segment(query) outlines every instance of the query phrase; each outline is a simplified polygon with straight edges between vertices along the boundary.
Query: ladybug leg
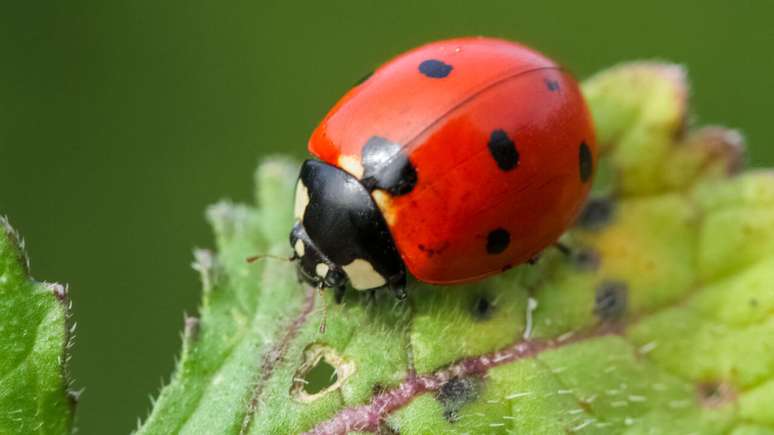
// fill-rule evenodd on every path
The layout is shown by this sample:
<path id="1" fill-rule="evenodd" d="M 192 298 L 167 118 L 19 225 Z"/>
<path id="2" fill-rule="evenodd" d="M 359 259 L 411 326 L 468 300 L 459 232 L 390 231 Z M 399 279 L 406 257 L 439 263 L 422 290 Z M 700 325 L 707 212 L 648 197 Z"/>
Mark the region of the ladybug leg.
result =
<path id="1" fill-rule="evenodd" d="M 320 284 L 317 285 L 317 290 L 319 293 L 322 303 L 322 318 L 318 329 L 321 334 L 324 334 L 326 330 L 327 324 L 328 308 L 328 304 L 325 299 L 323 293 L 324 287 Z"/>
<path id="2" fill-rule="evenodd" d="M 556 242 L 554 245 L 561 253 L 568 257 L 572 256 L 572 249 L 568 246 L 565 244 L 561 242 Z"/>
<path id="3" fill-rule="evenodd" d="M 402 301 L 406 299 L 407 295 L 407 293 L 404 285 L 400 285 L 396 286 L 391 286 L 390 289 L 396 298 L 400 301 Z"/>
<path id="4" fill-rule="evenodd" d="M 531 257 L 527 262 L 530 266 L 532 266 L 538 263 L 542 255 L 542 253 L 538 253 Z"/>
<path id="5" fill-rule="evenodd" d="M 405 272 L 398 274 L 391 277 L 388 281 L 388 286 L 392 292 L 395 297 L 400 301 L 405 300 L 407 296 L 406 287 L 406 279 Z"/>
<path id="6" fill-rule="evenodd" d="M 334 299 L 336 304 L 341 304 L 345 295 L 346 290 L 346 286 L 339 286 L 334 288 Z"/>

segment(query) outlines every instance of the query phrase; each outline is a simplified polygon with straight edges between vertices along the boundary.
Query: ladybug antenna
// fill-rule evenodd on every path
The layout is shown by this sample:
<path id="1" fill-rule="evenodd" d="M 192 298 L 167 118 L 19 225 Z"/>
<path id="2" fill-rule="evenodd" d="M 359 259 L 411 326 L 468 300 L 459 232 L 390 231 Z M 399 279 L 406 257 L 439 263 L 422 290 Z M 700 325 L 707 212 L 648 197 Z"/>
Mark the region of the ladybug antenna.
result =
<path id="1" fill-rule="evenodd" d="M 257 255 L 245 258 L 247 263 L 253 263 L 259 260 L 266 259 L 272 259 L 284 261 L 292 261 L 297 258 L 295 254 L 293 256 L 287 257 L 280 256 L 268 254 L 260 254 L 262 255 Z"/>
<path id="2" fill-rule="evenodd" d="M 322 310 L 323 308 L 322 317 L 319 327 L 319 333 L 324 334 L 326 330 L 327 324 L 328 308 L 328 304 L 324 296 L 324 289 L 321 284 L 318 288 L 319 294 L 322 301 Z"/>

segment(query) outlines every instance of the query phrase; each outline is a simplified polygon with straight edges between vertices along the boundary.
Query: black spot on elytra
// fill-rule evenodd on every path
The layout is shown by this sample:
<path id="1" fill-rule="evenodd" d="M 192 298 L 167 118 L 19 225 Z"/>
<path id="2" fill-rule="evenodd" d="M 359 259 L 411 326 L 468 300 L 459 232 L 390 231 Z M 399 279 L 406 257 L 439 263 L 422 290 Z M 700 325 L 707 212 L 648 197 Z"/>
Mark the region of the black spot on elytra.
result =
<path id="1" fill-rule="evenodd" d="M 594 314 L 603 321 L 610 321 L 619 319 L 624 315 L 627 309 L 628 301 L 628 287 L 626 283 L 621 281 L 611 280 L 602 282 L 597 288 L 595 297 Z"/>
<path id="2" fill-rule="evenodd" d="M 473 301 L 471 308 L 471 312 L 473 316 L 477 321 L 481 321 L 488 320 L 492 315 L 494 311 L 495 307 L 490 298 L 486 295 L 478 295 Z"/>
<path id="3" fill-rule="evenodd" d="M 515 144 L 509 137 L 505 131 L 501 129 L 496 129 L 491 134 L 488 144 L 488 148 L 492 156 L 500 169 L 504 171 L 508 171 L 513 169 L 519 164 L 519 154 Z"/>
<path id="4" fill-rule="evenodd" d="M 372 136 L 365 144 L 362 151 L 362 163 L 364 170 L 362 181 L 363 185 L 370 191 L 377 189 L 382 189 L 393 195 L 403 195 L 412 191 L 418 180 L 417 172 L 407 155 L 402 150 L 400 145 L 380 136 Z"/>
<path id="5" fill-rule="evenodd" d="M 554 92 L 558 91 L 560 88 L 559 82 L 555 80 L 549 79 L 545 79 L 545 83 L 549 91 Z"/>
<path id="6" fill-rule="evenodd" d="M 486 250 L 488 254 L 497 254 L 501 253 L 506 250 L 510 242 L 510 235 L 508 231 L 502 228 L 497 228 L 489 233 L 487 236 Z"/>
<path id="7" fill-rule="evenodd" d="M 581 142 L 579 149 L 579 160 L 580 178 L 583 183 L 589 181 L 593 173 L 593 160 L 590 149 L 585 142 Z"/>
<path id="8" fill-rule="evenodd" d="M 357 86 L 365 82 L 366 81 L 373 75 L 374 71 L 370 71 L 362 77 L 357 81 L 355 82 L 354 86 Z"/>
<path id="9" fill-rule="evenodd" d="M 458 412 L 463 406 L 477 398 L 479 394 L 480 382 L 477 378 L 470 377 L 464 378 L 453 378 L 443 384 L 436 395 L 436 399 L 441 403 L 444 409 L 444 418 L 451 423 L 456 422 L 459 418 Z"/>
<path id="10" fill-rule="evenodd" d="M 441 61 L 436 59 L 429 59 L 424 61 L 420 64 L 418 68 L 421 73 L 426 76 L 432 78 L 444 78 L 448 76 L 451 72 L 453 68 L 452 66 Z"/>
<path id="11" fill-rule="evenodd" d="M 594 231 L 599 230 L 606 226 L 612 219 L 614 214 L 615 204 L 610 198 L 604 197 L 597 197 L 588 200 L 577 220 L 577 225 L 584 229 Z"/>

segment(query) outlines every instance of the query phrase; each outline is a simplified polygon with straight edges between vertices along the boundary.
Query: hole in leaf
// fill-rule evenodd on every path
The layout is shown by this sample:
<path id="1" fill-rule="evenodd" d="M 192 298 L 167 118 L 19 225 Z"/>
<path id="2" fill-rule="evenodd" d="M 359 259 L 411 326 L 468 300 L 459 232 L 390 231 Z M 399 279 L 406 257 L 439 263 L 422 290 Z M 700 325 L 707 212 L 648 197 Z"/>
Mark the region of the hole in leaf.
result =
<path id="1" fill-rule="evenodd" d="M 316 394 L 325 389 L 335 384 L 338 378 L 335 368 L 322 357 L 306 374 L 304 378 L 305 383 L 303 388 L 306 393 L 311 395 Z"/>
<path id="2" fill-rule="evenodd" d="M 354 362 L 339 356 L 335 349 L 319 343 L 313 343 L 306 348 L 303 354 L 303 358 L 294 375 L 290 393 L 295 400 L 305 403 L 312 402 L 341 387 L 344 382 L 355 372 L 356 367 Z"/>

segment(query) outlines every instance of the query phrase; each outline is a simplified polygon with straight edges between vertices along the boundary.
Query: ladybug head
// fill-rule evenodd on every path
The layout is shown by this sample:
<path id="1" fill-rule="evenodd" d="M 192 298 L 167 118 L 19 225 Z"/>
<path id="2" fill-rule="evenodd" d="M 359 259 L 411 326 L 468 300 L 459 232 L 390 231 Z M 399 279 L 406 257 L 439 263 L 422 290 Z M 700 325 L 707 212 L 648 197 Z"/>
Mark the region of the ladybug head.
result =
<path id="1" fill-rule="evenodd" d="M 348 283 L 357 290 L 369 290 L 384 287 L 388 287 L 401 297 L 405 294 L 406 273 L 404 265 L 399 255 L 385 221 L 369 192 L 360 181 L 348 173 L 334 166 L 315 160 L 306 160 L 302 166 L 296 190 L 295 207 L 296 222 L 291 231 L 289 240 L 294 252 L 299 278 L 314 287 L 343 287 Z"/>
<path id="2" fill-rule="evenodd" d="M 314 287 L 322 288 L 329 287 L 341 287 L 347 285 L 347 276 L 343 269 L 328 259 L 310 239 L 301 223 L 297 222 L 291 231 L 290 236 L 290 243 L 294 250 L 293 258 L 296 260 L 297 273 L 300 280 Z"/>

